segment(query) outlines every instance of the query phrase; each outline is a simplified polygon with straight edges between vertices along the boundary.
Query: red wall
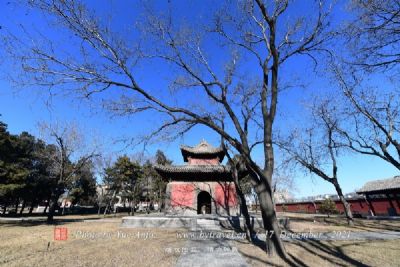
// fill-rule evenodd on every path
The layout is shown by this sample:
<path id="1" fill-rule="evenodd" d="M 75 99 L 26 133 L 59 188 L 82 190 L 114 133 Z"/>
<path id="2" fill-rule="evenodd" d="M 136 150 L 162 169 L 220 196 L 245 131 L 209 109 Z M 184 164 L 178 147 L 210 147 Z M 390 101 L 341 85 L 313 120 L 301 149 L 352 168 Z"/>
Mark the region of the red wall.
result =
<path id="1" fill-rule="evenodd" d="M 194 191 L 194 185 L 192 184 L 173 184 L 171 190 L 171 196 L 170 198 L 172 207 L 173 206 L 183 206 L 190 207 L 193 205 Z"/>
<path id="2" fill-rule="evenodd" d="M 217 165 L 219 164 L 219 160 L 218 158 L 208 159 L 193 158 L 189 157 L 188 160 L 189 165 Z"/>
<path id="3" fill-rule="evenodd" d="M 316 205 L 317 210 L 321 202 L 320 201 L 316 201 L 314 206 L 313 202 L 290 203 L 280 204 L 276 204 L 276 210 L 282 213 L 283 209 L 282 206 L 285 205 L 287 213 L 288 212 L 313 213 L 317 213 L 315 207 Z M 392 206 L 389 199 L 385 198 L 379 198 L 375 199 L 371 199 L 370 202 L 373 208 L 375 215 L 390 215 L 388 210 L 394 206 L 396 210 L 397 214 L 400 214 L 400 202 L 392 199 Z M 355 214 L 369 215 L 369 207 L 364 199 L 353 199 L 348 201 L 351 206 L 351 211 Z M 341 202 L 339 200 L 335 201 L 336 207 L 340 213 L 344 213 L 344 208 Z"/>
<path id="4" fill-rule="evenodd" d="M 226 183 L 225 184 L 219 183 L 220 184 L 216 184 L 215 191 L 215 199 L 217 204 L 221 206 L 226 206 L 226 202 L 231 207 L 237 205 L 236 192 L 234 184 Z"/>

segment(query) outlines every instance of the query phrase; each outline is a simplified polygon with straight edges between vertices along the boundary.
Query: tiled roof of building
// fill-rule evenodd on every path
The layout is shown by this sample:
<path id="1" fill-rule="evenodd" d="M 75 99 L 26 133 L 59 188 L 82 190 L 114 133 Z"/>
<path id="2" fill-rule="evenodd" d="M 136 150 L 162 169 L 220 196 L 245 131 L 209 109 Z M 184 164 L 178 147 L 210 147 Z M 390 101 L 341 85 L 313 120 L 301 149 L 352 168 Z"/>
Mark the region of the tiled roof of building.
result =
<path id="1" fill-rule="evenodd" d="M 184 158 L 184 161 L 187 162 L 187 157 L 191 155 L 199 155 L 208 156 L 206 155 L 215 156 L 219 156 L 221 162 L 224 156 L 225 156 L 225 152 L 223 148 L 221 147 L 215 147 L 211 145 L 206 141 L 202 140 L 199 144 L 193 147 L 184 145 L 181 145 L 180 149 Z"/>
<path id="2" fill-rule="evenodd" d="M 400 189 L 400 176 L 395 176 L 395 177 L 387 179 L 371 181 L 366 183 L 361 189 L 356 192 L 358 193 L 365 193 L 372 192 L 387 191 L 396 189 Z"/>
<path id="3" fill-rule="evenodd" d="M 224 151 L 222 147 L 215 147 L 209 144 L 207 141 L 203 140 L 199 143 L 199 144 L 193 147 L 184 145 L 181 145 L 181 150 L 182 150 L 195 154 L 210 154 L 219 153 Z"/>
<path id="4" fill-rule="evenodd" d="M 211 173 L 209 174 L 218 173 L 216 174 L 226 173 L 224 174 L 230 173 L 230 168 L 229 166 L 221 165 L 182 165 L 178 166 L 174 165 L 155 165 L 154 167 L 158 172 L 163 173 Z"/>

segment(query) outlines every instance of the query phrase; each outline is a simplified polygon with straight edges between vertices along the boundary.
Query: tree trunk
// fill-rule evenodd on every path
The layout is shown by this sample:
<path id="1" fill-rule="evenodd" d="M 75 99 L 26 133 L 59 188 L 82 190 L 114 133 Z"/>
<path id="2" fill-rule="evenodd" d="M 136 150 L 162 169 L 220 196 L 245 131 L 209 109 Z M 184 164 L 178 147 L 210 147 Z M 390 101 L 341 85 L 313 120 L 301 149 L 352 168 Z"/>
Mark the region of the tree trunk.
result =
<path id="1" fill-rule="evenodd" d="M 52 197 L 49 204 L 49 213 L 48 211 L 47 221 L 48 223 L 52 223 L 54 220 L 54 215 L 57 203 L 58 197 L 56 200 L 56 197 Z"/>
<path id="2" fill-rule="evenodd" d="M 62 193 L 56 193 L 59 192 L 60 191 L 56 191 L 53 195 L 50 200 L 49 206 L 49 210 L 47 218 L 47 222 L 50 223 L 52 223 L 54 220 L 54 216 L 55 210 L 58 204 L 58 200 Z"/>
<path id="3" fill-rule="evenodd" d="M 131 209 L 130 215 L 133 216 L 134 216 L 134 212 L 135 202 L 133 199 L 130 203 Z"/>
<path id="4" fill-rule="evenodd" d="M 241 211 L 245 219 L 245 224 L 246 236 L 249 241 L 252 242 L 255 237 L 255 234 L 253 226 L 251 223 L 251 221 L 245 197 L 240 187 L 239 182 L 239 177 L 237 168 L 233 167 L 232 175 L 237 194 L 238 194 Z"/>
<path id="5" fill-rule="evenodd" d="M 258 211 L 259 203 L 258 199 L 258 195 L 256 195 L 255 198 L 255 212 L 257 215 Z"/>
<path id="6" fill-rule="evenodd" d="M 45 208 L 43 212 L 44 215 L 46 215 L 47 211 L 48 208 L 51 200 L 51 195 L 49 195 L 46 203 Z"/>
<path id="7" fill-rule="evenodd" d="M 162 210 L 162 204 L 163 200 L 162 195 L 162 191 L 163 190 L 159 189 L 159 193 L 158 206 L 159 212 L 163 211 Z"/>
<path id="8" fill-rule="evenodd" d="M 19 198 L 17 198 L 15 204 L 15 214 L 18 214 Z"/>
<path id="9" fill-rule="evenodd" d="M 236 190 L 239 197 L 241 211 L 245 219 L 246 235 L 248 240 L 252 242 L 255 237 L 255 234 L 253 226 L 251 223 L 251 219 L 248 211 L 248 207 L 247 206 L 245 197 L 239 186 L 235 181 Z"/>
<path id="10" fill-rule="evenodd" d="M 350 205 L 345 198 L 343 194 L 340 186 L 336 179 L 333 182 L 334 185 L 340 200 L 342 203 L 344 207 L 344 209 L 348 224 L 351 226 L 355 225 L 354 224 L 352 212 L 350 206 Z"/>
<path id="11" fill-rule="evenodd" d="M 256 188 L 260 205 L 261 212 L 264 226 L 264 230 L 266 231 L 266 250 L 269 255 L 274 255 L 276 252 L 282 259 L 288 260 L 288 255 L 287 255 L 282 241 L 280 237 L 281 232 L 273 205 L 272 197 L 272 193 L 264 183 L 260 183 Z"/>
<path id="12" fill-rule="evenodd" d="M 104 213 L 104 217 L 107 213 L 108 209 L 108 207 L 112 208 L 111 207 L 114 201 L 116 194 L 116 190 L 114 190 L 112 197 L 107 205 L 106 205 Z"/>
<path id="13" fill-rule="evenodd" d="M 48 201 L 45 206 L 45 210 L 44 208 L 43 212 L 44 216 L 47 212 L 48 207 L 49 205 L 49 201 Z"/>
<path id="14" fill-rule="evenodd" d="M 20 211 L 20 215 L 22 215 L 25 208 L 26 202 L 25 198 L 22 203 L 22 206 Z"/>
<path id="15" fill-rule="evenodd" d="M 369 209 L 369 212 L 371 216 L 375 216 L 375 212 L 371 202 L 370 201 L 369 196 L 366 194 L 364 197 Z"/>
<path id="16" fill-rule="evenodd" d="M 65 210 L 69 195 L 69 191 L 68 191 L 63 204 L 62 215 L 65 215 Z M 73 206 L 69 207 L 72 208 L 72 207 Z"/>
<path id="17" fill-rule="evenodd" d="M 29 209 L 28 214 L 31 215 L 33 211 L 35 205 L 35 201 L 32 201 Z"/>

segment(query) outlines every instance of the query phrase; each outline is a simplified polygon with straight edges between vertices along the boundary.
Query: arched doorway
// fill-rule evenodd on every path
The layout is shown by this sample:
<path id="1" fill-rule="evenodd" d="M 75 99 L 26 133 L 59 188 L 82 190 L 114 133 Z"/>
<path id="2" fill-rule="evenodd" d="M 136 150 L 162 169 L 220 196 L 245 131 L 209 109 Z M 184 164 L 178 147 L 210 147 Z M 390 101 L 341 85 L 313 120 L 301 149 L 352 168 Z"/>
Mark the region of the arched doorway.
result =
<path id="1" fill-rule="evenodd" d="M 211 196 L 208 192 L 204 191 L 202 191 L 198 194 L 197 201 L 197 214 L 211 214 Z"/>

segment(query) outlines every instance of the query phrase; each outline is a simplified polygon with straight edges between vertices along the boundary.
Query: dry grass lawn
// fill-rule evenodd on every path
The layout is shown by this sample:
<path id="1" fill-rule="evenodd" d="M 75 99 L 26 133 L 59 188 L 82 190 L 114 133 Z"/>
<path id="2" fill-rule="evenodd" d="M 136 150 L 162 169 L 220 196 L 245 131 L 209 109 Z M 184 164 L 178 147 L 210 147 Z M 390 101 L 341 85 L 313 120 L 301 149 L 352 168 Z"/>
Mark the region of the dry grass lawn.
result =
<path id="1" fill-rule="evenodd" d="M 68 241 L 54 241 L 54 225 L 48 225 L 43 222 L 28 222 L 0 223 L 0 266 L 158 266 L 174 266 L 180 255 L 179 252 L 166 252 L 166 248 L 172 249 L 185 247 L 185 239 L 176 239 L 176 232 L 183 230 L 165 229 L 132 229 L 120 228 L 121 218 L 108 218 L 108 222 L 83 222 L 83 219 L 94 219 L 98 216 L 67 216 L 58 218 L 58 227 L 66 227 L 68 231 Z M 285 242 L 286 249 L 298 266 L 322 267 L 327 266 L 370 266 L 389 267 L 400 266 L 400 240 L 382 241 L 305 241 Z M 356 219 L 355 226 L 350 228 L 342 218 L 316 218 L 299 216 L 290 222 L 290 231 L 297 232 L 358 231 L 369 231 L 400 230 L 400 221 L 372 221 Z M 262 249 L 243 240 L 231 242 L 245 258 L 251 266 L 288 266 L 277 258 L 267 256 Z"/>
<path id="2" fill-rule="evenodd" d="M 315 232 L 352 231 L 370 231 L 374 232 L 389 231 L 400 231 L 400 221 L 375 220 L 355 219 L 353 227 L 349 227 L 344 219 L 340 218 L 327 218 L 322 220 L 308 221 L 291 221 L 289 225 L 289 230 L 296 232 L 300 232 L 311 231 Z"/>
<path id="3" fill-rule="evenodd" d="M 350 228 L 347 224 L 347 220 L 343 217 L 332 216 L 329 218 L 325 216 L 314 217 L 314 214 L 283 213 L 278 213 L 278 216 L 283 217 L 288 217 L 290 220 L 290 226 L 291 230 L 296 231 L 301 231 L 306 230 L 310 228 L 318 230 L 328 230 L 335 231 L 333 230 L 369 231 L 400 231 L 400 220 L 371 220 L 356 218 L 354 218 L 354 226 Z"/>
<path id="4" fill-rule="evenodd" d="M 329 266 L 364 266 L 393 267 L 400 266 L 400 240 L 376 241 L 317 241 L 307 240 L 305 241 L 285 242 L 285 246 L 289 254 L 298 266 L 322 267 Z M 329 218 L 325 217 L 318 217 L 308 214 L 281 213 L 280 216 L 290 218 L 289 232 L 313 232 L 334 232 L 339 233 L 343 232 L 366 231 L 376 232 L 389 231 L 400 231 L 400 221 L 392 220 L 369 220 L 354 218 L 354 227 L 349 227 L 345 218 L 333 216 Z M 262 249 L 249 243 L 236 241 L 235 245 L 241 254 L 246 258 L 247 262 L 253 266 L 288 266 L 276 257 L 272 258 L 266 255 Z"/>
<path id="5" fill-rule="evenodd" d="M 57 227 L 67 227 L 69 238 L 65 241 L 54 241 L 54 226 L 42 224 L 38 225 L 22 224 L 0 224 L 0 266 L 174 266 L 179 255 L 165 252 L 166 247 L 176 248 L 184 246 L 184 241 L 176 239 L 175 231 L 163 229 L 131 229 L 119 228 L 120 222 L 109 223 L 93 222 L 88 223 L 82 222 L 76 222 L 66 223 Z M 124 236 L 120 233 L 128 234 L 132 236 Z M 138 232 L 142 235 L 137 237 Z"/>

